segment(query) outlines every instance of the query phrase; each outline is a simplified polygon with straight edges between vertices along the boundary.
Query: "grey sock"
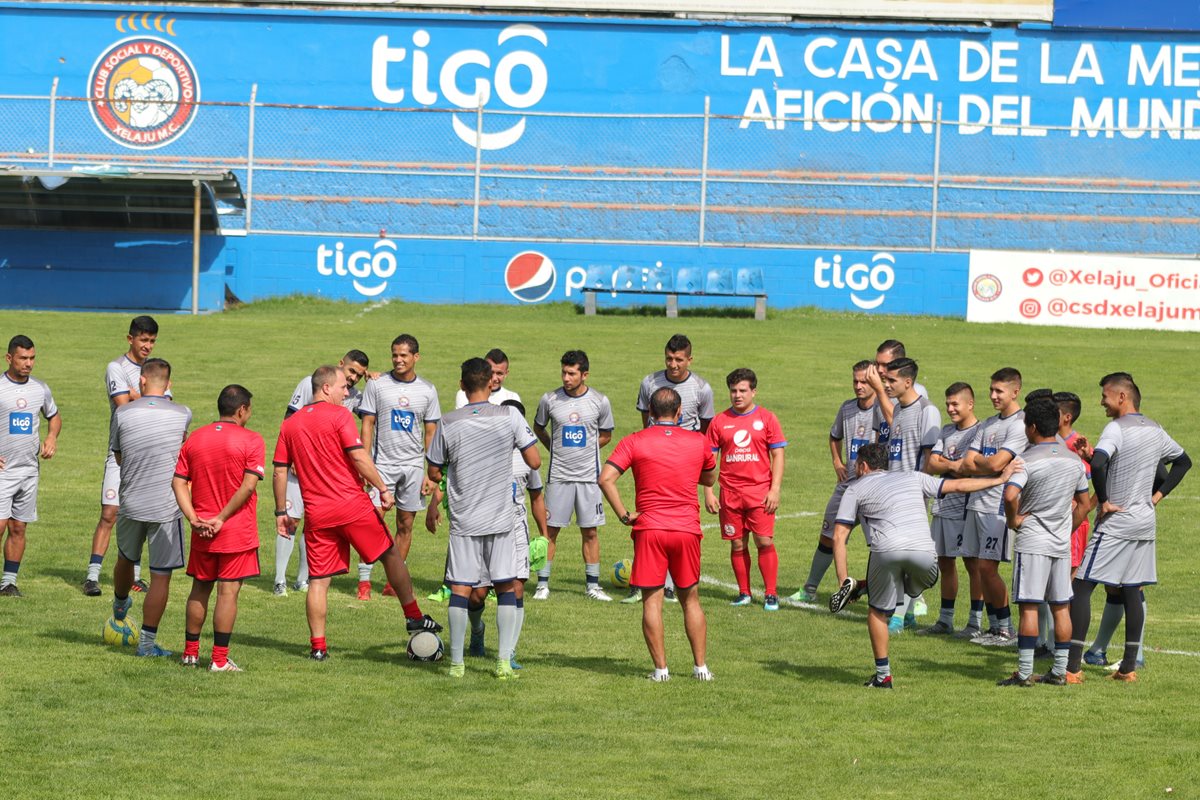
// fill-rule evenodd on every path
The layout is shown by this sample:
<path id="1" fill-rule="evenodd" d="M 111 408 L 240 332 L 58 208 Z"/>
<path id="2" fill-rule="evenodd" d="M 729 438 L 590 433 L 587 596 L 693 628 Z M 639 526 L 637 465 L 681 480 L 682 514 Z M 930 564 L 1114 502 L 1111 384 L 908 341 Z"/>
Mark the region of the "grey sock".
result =
<path id="1" fill-rule="evenodd" d="M 1106 601 L 1100 622 L 1094 639 L 1088 651 L 1096 653 L 1106 651 L 1116 630 L 1124 616 L 1125 609 L 1123 600 L 1120 594 L 1115 595 L 1106 593 Z"/>
<path id="2" fill-rule="evenodd" d="M 485 628 L 482 616 L 485 608 L 485 604 L 481 603 L 477 606 L 468 605 L 468 616 L 470 623 L 470 630 L 474 633 L 482 632 Z"/>
<path id="3" fill-rule="evenodd" d="M 497 635 L 499 640 L 497 657 L 499 661 L 507 662 L 511 660 L 515 645 L 515 639 L 517 619 L 515 592 L 506 592 L 498 595 L 497 614 Z"/>
<path id="4" fill-rule="evenodd" d="M 547 559 L 542 569 L 538 570 L 538 583 L 548 585 L 552 570 L 553 560 L 551 559 Z"/>
<path id="5" fill-rule="evenodd" d="M 452 595 L 450 599 L 450 606 L 448 610 L 448 621 L 450 632 L 450 659 L 452 664 L 462 664 L 464 660 L 464 645 L 468 622 L 468 611 L 466 607 L 466 598 L 460 598 L 456 595 Z M 461 599 L 461 603 L 456 603 L 457 599 Z"/>
<path id="6" fill-rule="evenodd" d="M 1054 662 L 1052 672 L 1056 675 L 1061 676 L 1065 675 L 1067 667 L 1070 646 L 1070 642 L 1056 642 L 1054 652 Z"/>
<path id="7" fill-rule="evenodd" d="M 286 570 L 295 545 L 295 538 L 288 538 L 277 535 L 275 541 L 275 575 L 274 584 L 286 583 Z"/>
<path id="8" fill-rule="evenodd" d="M 815 593 L 824 576 L 833 562 L 833 555 L 832 550 L 826 551 L 819 546 L 814 552 L 808 576 L 804 584 L 804 588 L 810 592 Z"/>
<path id="9" fill-rule="evenodd" d="M 1018 673 L 1021 678 L 1027 679 L 1032 676 L 1034 664 L 1034 648 L 1022 648 L 1018 650 Z"/>

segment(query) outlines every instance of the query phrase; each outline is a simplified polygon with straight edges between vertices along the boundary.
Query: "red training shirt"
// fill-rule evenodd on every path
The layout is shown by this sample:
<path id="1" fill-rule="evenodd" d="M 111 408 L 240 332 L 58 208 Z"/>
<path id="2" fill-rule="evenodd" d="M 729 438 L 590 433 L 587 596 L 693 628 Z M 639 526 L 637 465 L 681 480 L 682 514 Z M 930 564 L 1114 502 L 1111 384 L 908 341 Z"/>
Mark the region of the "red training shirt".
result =
<path id="1" fill-rule="evenodd" d="M 273 459 L 275 466 L 291 466 L 295 471 L 303 500 L 306 525 L 314 529 L 329 528 L 356 520 L 374 509 L 370 499 L 363 489 L 363 483 L 349 456 L 349 452 L 363 447 L 352 413 L 343 406 L 321 401 L 304 406 L 282 423 Z"/>
<path id="2" fill-rule="evenodd" d="M 241 485 L 247 473 L 264 478 L 265 448 L 262 436 L 233 423 L 218 421 L 205 426 L 193 432 L 182 445 L 175 469 L 175 476 L 190 481 L 192 503 L 198 517 L 205 519 L 213 518 L 222 510 Z M 224 523 L 214 538 L 202 538 L 193 531 L 192 548 L 201 552 L 238 553 L 257 549 L 259 545 L 256 512 L 258 495 L 254 491 L 240 508 Z"/>
<path id="3" fill-rule="evenodd" d="M 606 462 L 623 472 L 632 467 L 636 492 L 635 508 L 641 514 L 634 522 L 634 530 L 659 530 L 689 533 L 701 536 L 697 489 L 701 472 L 715 468 L 716 462 L 703 434 L 671 425 L 656 424 L 622 438 Z"/>
<path id="4" fill-rule="evenodd" d="M 757 405 L 740 416 L 731 408 L 721 412 L 711 421 L 707 433 L 708 443 L 714 452 L 720 451 L 719 485 L 722 491 L 743 495 L 752 504 L 761 503 L 770 487 L 771 475 L 769 451 L 776 448 L 785 447 L 787 443 L 777 417 L 771 412 Z"/>

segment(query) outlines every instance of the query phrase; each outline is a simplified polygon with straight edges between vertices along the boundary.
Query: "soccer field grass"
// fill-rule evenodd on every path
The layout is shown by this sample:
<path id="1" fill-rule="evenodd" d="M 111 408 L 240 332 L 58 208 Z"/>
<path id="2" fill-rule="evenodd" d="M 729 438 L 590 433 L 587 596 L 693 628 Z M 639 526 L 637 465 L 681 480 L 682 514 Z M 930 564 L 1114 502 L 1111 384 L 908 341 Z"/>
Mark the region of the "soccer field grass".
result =
<path id="1" fill-rule="evenodd" d="M 245 586 L 230 652 L 246 673 L 221 676 L 179 667 L 177 660 L 144 660 L 100 644 L 100 625 L 108 617 L 114 544 L 102 575 L 105 597 L 88 599 L 79 592 L 97 514 L 109 415 L 103 384 L 104 365 L 124 351 L 129 314 L 3 312 L 3 339 L 24 332 L 38 345 L 36 376 L 50 384 L 65 421 L 57 456 L 43 465 L 38 522 L 31 525 L 19 582 L 25 599 L 0 597 L 0 794 L 14 798 L 84 796 L 687 798 L 822 797 L 1146 797 L 1200 794 L 1200 700 L 1197 695 L 1196 526 L 1200 476 L 1191 475 L 1159 509 L 1158 585 L 1148 591 L 1147 666 L 1136 685 L 1116 684 L 1092 666 L 1082 687 L 997 688 L 994 682 L 1015 668 L 1016 652 L 905 634 L 892 641 L 895 692 L 865 690 L 873 666 L 862 612 L 728 607 L 734 592 L 708 584 L 703 590 L 714 684 L 692 681 L 678 605 L 666 607 L 668 657 L 676 679 L 651 685 L 637 606 L 587 602 L 576 529 L 562 531 L 550 602 L 527 601 L 520 681 L 504 685 L 489 676 L 490 660 L 468 659 L 465 681 L 446 679 L 444 666 L 408 662 L 400 608 L 377 593 L 367 604 L 355 600 L 353 575 L 336 579 L 330 595 L 328 663 L 309 662 L 302 594 L 272 597 L 273 529 L 269 481 L 259 486 L 262 577 Z M 1021 369 L 1026 387 L 1076 391 L 1085 401 L 1079 429 L 1094 441 L 1104 423 L 1096 381 L 1108 371 L 1129 370 L 1141 385 L 1144 409 L 1193 454 L 1199 452 L 1194 388 L 1186 377 L 1196 353 L 1195 334 L 973 325 L 957 320 L 777 311 L 764 323 L 729 317 L 582 316 L 572 306 L 494 307 L 364 306 L 288 299 L 205 317 L 161 315 L 157 354 L 173 363 L 175 398 L 194 409 L 194 428 L 215 418 L 215 394 L 228 382 L 242 383 L 255 394 L 251 428 L 263 434 L 270 455 L 283 411 L 298 378 L 354 347 L 368 352 L 374 369 L 389 370 L 389 343 L 401 331 L 417 335 L 423 353 L 417 371 L 438 385 L 444 410 L 452 406 L 460 362 L 498 345 L 511 356 L 510 386 L 533 408 L 540 394 L 559 385 L 558 357 L 565 349 L 584 348 L 591 357 L 590 385 L 611 397 L 619 438 L 641 422 L 633 405 L 640 377 L 662 367 L 662 344 L 681 331 L 695 342 L 694 370 L 713 384 L 719 410 L 725 406 L 724 374 L 741 365 L 758 371 L 760 403 L 778 414 L 790 443 L 778 530 L 781 595 L 794 591 L 805 576 L 833 479 L 827 433 L 838 404 L 851 395 L 849 367 L 886 338 L 903 339 L 936 403 L 952 380 L 974 385 L 979 417 L 989 416 L 988 375 L 1003 365 Z M 445 529 L 436 538 L 417 530 L 410 562 L 422 608 L 444 623 L 447 609 L 423 600 L 441 582 Z M 158 641 L 180 652 L 188 577 L 177 573 Z M 705 514 L 704 575 L 731 582 L 727 549 Z M 613 521 L 601 530 L 602 566 L 633 553 L 626 530 Z M 862 571 L 867 553 L 857 532 L 851 544 L 851 571 Z M 211 620 L 202 639 L 202 664 L 211 644 Z M 957 624 L 967 616 L 963 579 Z M 1104 600 L 1095 593 L 1093 632 Z"/>

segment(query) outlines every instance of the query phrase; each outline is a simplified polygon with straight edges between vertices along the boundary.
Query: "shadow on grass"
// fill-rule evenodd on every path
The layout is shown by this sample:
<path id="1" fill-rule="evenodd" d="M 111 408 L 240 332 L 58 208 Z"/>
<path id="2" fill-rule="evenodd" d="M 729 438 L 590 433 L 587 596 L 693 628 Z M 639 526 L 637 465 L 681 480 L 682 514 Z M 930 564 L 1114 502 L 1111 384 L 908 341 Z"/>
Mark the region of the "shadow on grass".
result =
<path id="1" fill-rule="evenodd" d="M 843 685 L 861 684 L 865 679 L 870 677 L 871 665 L 866 663 L 861 669 L 854 671 L 841 667 L 824 664 L 801 664 L 774 659 L 772 660 L 762 660 L 758 663 L 771 672 L 777 674 L 789 675 L 804 681 L 815 681 Z"/>
<path id="2" fill-rule="evenodd" d="M 104 623 L 104 619 L 97 619 L 94 624 L 89 623 L 90 627 L 86 630 L 64 628 L 42 631 L 38 635 L 42 638 L 58 642 L 95 647 L 107 647 L 101 639 L 101 630 Z"/>
<path id="3" fill-rule="evenodd" d="M 82 594 L 82 585 L 86 570 L 61 567 L 52 567 L 40 570 L 42 574 L 58 579 Z M 101 574 L 102 589 L 111 597 L 111 567 L 107 575 Z M 107 587 L 103 582 L 106 577 L 110 580 Z"/>
<path id="4" fill-rule="evenodd" d="M 546 652 L 537 656 L 536 660 L 540 664 L 552 667 L 560 667 L 574 669 L 590 673 L 601 672 L 624 677 L 643 677 L 647 668 L 643 661 L 603 656 L 582 656 L 553 652 Z"/>
<path id="5" fill-rule="evenodd" d="M 284 655 L 294 655 L 307 658 L 309 651 L 309 645 L 307 640 L 286 640 L 249 633 L 243 634 L 235 628 L 234 633 L 234 642 L 239 645 L 244 645 L 272 650 Z"/>
<path id="6" fill-rule="evenodd" d="M 969 654 L 973 656 L 968 663 L 958 660 L 939 661 L 928 658 L 905 656 L 901 659 L 906 670 L 919 671 L 926 673 L 940 673 L 961 678 L 968 678 L 994 682 L 1006 677 L 1015 670 L 1017 662 L 1016 651 L 1011 650 L 976 647 L 977 652 Z"/>

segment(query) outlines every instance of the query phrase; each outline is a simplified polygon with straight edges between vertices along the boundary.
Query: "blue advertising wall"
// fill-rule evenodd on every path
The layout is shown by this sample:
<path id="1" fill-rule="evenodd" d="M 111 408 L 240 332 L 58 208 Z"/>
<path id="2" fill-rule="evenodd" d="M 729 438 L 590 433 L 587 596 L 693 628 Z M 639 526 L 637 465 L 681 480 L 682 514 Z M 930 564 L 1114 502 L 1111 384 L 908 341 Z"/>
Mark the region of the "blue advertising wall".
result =
<path id="1" fill-rule="evenodd" d="M 350 298 L 461 302 L 521 302 L 505 285 L 505 267 L 518 252 L 536 251 L 553 263 L 558 285 L 545 299 L 569 299 L 567 272 L 592 266 L 761 268 L 773 306 L 807 305 L 904 313 L 963 314 L 968 248 L 1196 253 L 1200 201 L 1185 192 L 1165 199 L 1144 188 L 1157 182 L 1199 187 L 1200 56 L 1188 35 L 1063 32 L 1040 25 L 1012 28 L 867 24 L 766 24 L 417 13 L 85 6 L 0 3 L 0 30 L 22 44 L 0 50 L 0 95 L 42 94 L 57 77 L 59 97 L 85 97 L 106 81 L 105 58 L 129 44 L 170 48 L 200 102 L 245 104 L 257 84 L 256 161 L 272 166 L 253 174 L 253 222 L 245 238 L 214 237 L 206 245 L 206 274 L 220 275 L 242 300 L 298 292 Z M 57 107 L 56 155 L 60 162 L 227 166 L 248 186 L 246 107 L 200 105 L 192 114 L 162 123 L 156 140 L 132 142 L 85 103 L 62 101 Z M 45 151 L 44 102 L 0 100 L 29 124 L 0 128 L 0 162 L 31 166 Z M 45 259 L 56 238 L 3 230 L 0 281 Z M 704 245 L 698 244 L 697 213 L 705 99 L 711 103 Z M 397 264 L 389 276 L 341 274 L 332 265 L 339 241 L 344 255 L 367 250 L 355 268 L 389 272 L 390 260 L 375 261 L 381 240 Z M 938 253 L 930 254 L 931 174 L 938 145 L 942 177 L 951 176 L 939 197 Z M 64 268 L 103 266 L 102 248 L 51 253 Z M 473 207 L 476 110 L 484 107 L 479 222 Z M 540 116 L 548 114 L 690 114 L 691 120 Z M 77 298 L 68 284 L 43 304 L 95 306 L 98 294 Z M 1097 196 L 1086 191 L 1097 182 L 1123 187 L 1136 178 L 1133 190 Z M 313 106 L 430 110 L 427 114 L 318 109 Z M 940 107 L 949 121 L 938 143 L 932 122 Z M 802 187 L 770 178 L 798 174 L 811 181 Z M 1171 132 L 1112 131 L 1154 124 Z M 220 307 L 219 294 L 205 290 L 204 307 Z M 848 279 L 838 265 L 868 265 Z M 40 295 L 52 277 L 26 284 Z M 1015 126 L 1075 126 L 1076 132 Z M 1053 183 L 1056 193 L 1035 191 L 1039 181 Z M 531 180 L 553 172 L 574 180 Z"/>

